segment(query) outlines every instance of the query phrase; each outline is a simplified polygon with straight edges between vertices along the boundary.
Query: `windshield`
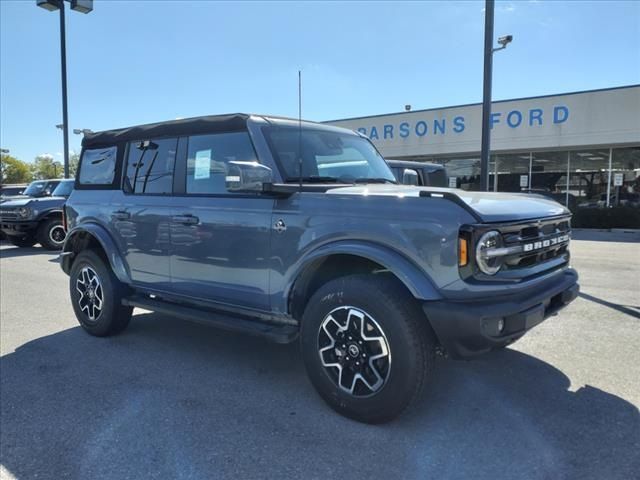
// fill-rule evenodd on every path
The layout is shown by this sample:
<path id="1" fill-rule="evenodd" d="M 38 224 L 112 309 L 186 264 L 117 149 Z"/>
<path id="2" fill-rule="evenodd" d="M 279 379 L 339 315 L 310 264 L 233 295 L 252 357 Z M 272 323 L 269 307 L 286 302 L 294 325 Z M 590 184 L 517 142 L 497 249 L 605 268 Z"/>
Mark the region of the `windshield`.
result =
<path id="1" fill-rule="evenodd" d="M 35 181 L 37 182 L 33 182 L 24 190 L 23 195 L 34 196 L 42 195 L 43 192 L 45 188 L 47 182 L 41 181 Z"/>
<path id="2" fill-rule="evenodd" d="M 396 183 L 394 176 L 382 157 L 368 140 L 354 134 L 304 128 L 300 131 L 297 127 L 265 127 L 265 133 L 274 156 L 280 167 L 287 182 L 298 181 L 300 174 L 299 161 L 302 157 L 302 176 L 304 181 L 322 183 L 358 183 L 363 182 Z"/>
<path id="3" fill-rule="evenodd" d="M 68 197 L 71 193 L 73 189 L 74 185 L 74 180 L 69 180 L 67 181 L 62 181 L 54 190 L 52 194 L 54 196 L 61 196 Z"/>

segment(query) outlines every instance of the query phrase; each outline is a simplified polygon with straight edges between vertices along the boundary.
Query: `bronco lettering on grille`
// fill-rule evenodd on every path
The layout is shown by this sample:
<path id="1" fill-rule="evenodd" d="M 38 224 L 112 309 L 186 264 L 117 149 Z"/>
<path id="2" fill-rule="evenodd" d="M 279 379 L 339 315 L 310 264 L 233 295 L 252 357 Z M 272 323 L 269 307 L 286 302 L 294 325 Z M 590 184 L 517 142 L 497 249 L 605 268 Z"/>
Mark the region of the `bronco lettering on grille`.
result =
<path id="1" fill-rule="evenodd" d="M 562 235 L 541 241 L 529 243 L 523 245 L 523 251 L 528 252 L 557 245 L 558 244 L 569 241 L 570 237 L 566 234 L 567 235 Z"/>

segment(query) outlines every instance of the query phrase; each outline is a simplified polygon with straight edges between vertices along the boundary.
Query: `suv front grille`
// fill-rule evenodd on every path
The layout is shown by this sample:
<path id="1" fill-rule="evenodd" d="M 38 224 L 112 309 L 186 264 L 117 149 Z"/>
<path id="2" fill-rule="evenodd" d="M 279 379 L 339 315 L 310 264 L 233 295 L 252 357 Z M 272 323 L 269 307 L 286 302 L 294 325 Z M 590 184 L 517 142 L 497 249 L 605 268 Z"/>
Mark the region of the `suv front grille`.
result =
<path id="1" fill-rule="evenodd" d="M 4 209 L 0 209 L 0 219 L 3 220 L 13 220 L 17 219 L 18 215 L 16 210 Z"/>
<path id="2" fill-rule="evenodd" d="M 503 238 L 504 246 L 514 253 L 505 256 L 503 268 L 511 270 L 531 267 L 560 258 L 568 258 L 567 252 L 571 234 L 570 225 L 570 216 L 558 218 L 538 220 L 522 224 L 505 225 L 498 228 Z"/>

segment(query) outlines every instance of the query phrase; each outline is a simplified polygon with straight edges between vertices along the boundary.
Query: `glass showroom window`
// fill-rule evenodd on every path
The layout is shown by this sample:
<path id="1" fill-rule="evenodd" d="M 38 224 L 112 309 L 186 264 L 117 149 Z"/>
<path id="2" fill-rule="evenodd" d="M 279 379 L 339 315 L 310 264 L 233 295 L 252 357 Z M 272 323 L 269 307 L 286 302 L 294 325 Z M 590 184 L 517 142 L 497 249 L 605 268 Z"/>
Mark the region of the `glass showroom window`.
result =
<path id="1" fill-rule="evenodd" d="M 514 192 L 519 192 L 528 190 L 529 186 L 530 153 L 526 152 L 525 153 L 509 154 L 496 154 L 491 156 L 489 172 L 490 172 L 489 184 L 489 190 L 493 191 Z M 497 187 L 495 182 L 497 172 Z"/>
<path id="2" fill-rule="evenodd" d="M 610 205 L 620 205 L 640 207 L 640 146 L 634 147 L 613 149 L 612 154 L 611 188 L 610 193 Z M 616 173 L 618 176 L 622 175 L 622 186 L 616 186 L 615 181 Z"/>
<path id="3" fill-rule="evenodd" d="M 569 152 L 565 151 L 555 151 L 551 152 L 534 152 L 532 156 L 531 165 L 531 171 L 532 175 L 531 182 L 531 189 L 543 192 L 560 193 L 566 189 L 566 177 Z M 561 180 L 564 176 L 565 185 L 562 185 Z"/>
<path id="4" fill-rule="evenodd" d="M 472 157 L 470 158 L 437 158 L 433 160 L 433 163 L 437 163 L 445 166 L 448 178 L 456 177 L 457 188 L 461 188 L 467 190 L 480 190 L 480 159 L 477 157 Z"/>
<path id="5" fill-rule="evenodd" d="M 606 202 L 607 188 L 607 184 L 609 177 L 609 148 L 602 148 L 602 149 L 578 151 L 572 152 L 569 168 L 570 172 L 569 185 L 568 190 L 570 202 L 570 207 L 592 207 L 605 206 Z"/>

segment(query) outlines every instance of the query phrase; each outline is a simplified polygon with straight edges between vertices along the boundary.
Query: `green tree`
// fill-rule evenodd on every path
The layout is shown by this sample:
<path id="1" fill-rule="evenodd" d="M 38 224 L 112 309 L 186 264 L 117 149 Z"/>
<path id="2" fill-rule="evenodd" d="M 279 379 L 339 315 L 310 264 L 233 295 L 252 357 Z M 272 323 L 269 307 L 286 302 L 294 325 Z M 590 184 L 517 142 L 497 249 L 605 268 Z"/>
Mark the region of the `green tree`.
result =
<path id="1" fill-rule="evenodd" d="M 79 162 L 79 154 L 75 152 L 70 152 L 69 161 L 69 168 L 70 176 L 71 178 L 75 177 L 77 170 Z"/>
<path id="2" fill-rule="evenodd" d="M 36 157 L 32 166 L 33 175 L 35 179 L 44 179 L 61 178 L 64 174 L 63 166 L 60 162 L 54 161 L 53 156 L 49 154 L 41 154 Z"/>
<path id="3" fill-rule="evenodd" d="M 28 164 L 12 156 L 8 155 L 2 154 L 0 158 L 0 183 L 12 184 L 15 183 L 29 183 L 32 179 L 32 174 Z"/>

